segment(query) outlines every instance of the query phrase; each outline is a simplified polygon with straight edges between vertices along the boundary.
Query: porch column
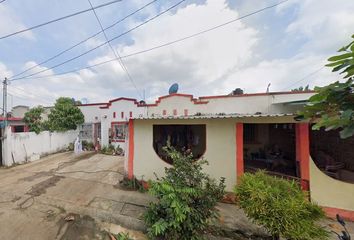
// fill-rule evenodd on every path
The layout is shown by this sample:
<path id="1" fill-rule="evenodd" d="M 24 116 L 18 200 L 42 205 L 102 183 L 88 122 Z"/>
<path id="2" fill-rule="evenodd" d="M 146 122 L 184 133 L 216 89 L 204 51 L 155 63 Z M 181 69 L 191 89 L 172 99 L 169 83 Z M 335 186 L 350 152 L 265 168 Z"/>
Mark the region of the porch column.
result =
<path id="1" fill-rule="evenodd" d="M 296 126 L 296 160 L 299 165 L 300 170 L 301 184 L 303 190 L 309 190 L 309 183 L 310 179 L 309 168 L 310 155 L 309 138 L 309 124 L 307 123 L 297 123 Z"/>
<path id="2" fill-rule="evenodd" d="M 134 177 L 133 169 L 134 151 L 134 120 L 130 118 L 128 127 L 129 135 L 129 139 L 128 144 L 129 142 L 128 151 L 128 177 L 129 179 L 133 179 Z"/>
<path id="3" fill-rule="evenodd" d="M 236 123 L 236 171 L 237 175 L 236 177 L 238 178 L 243 175 L 244 171 L 243 145 L 243 123 Z"/>

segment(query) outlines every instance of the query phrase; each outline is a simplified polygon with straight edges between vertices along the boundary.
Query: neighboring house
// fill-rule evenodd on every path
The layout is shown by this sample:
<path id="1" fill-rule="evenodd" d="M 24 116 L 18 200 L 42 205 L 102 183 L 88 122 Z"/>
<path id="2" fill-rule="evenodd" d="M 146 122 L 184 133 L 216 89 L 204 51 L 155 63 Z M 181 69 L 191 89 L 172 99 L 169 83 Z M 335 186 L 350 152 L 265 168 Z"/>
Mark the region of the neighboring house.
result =
<path id="1" fill-rule="evenodd" d="M 27 106 L 21 105 L 17 105 L 19 106 L 14 106 L 11 111 L 11 113 L 12 117 L 21 118 L 23 118 L 26 112 L 28 112 L 30 108 Z"/>

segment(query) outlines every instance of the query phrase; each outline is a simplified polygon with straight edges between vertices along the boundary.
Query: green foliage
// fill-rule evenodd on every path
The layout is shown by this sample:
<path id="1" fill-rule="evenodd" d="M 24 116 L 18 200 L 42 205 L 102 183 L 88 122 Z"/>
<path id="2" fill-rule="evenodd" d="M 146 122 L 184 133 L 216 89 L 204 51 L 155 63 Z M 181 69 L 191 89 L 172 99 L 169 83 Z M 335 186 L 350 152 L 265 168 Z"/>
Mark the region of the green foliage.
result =
<path id="1" fill-rule="evenodd" d="M 241 177 L 241 183 L 235 187 L 235 191 L 239 200 L 240 206 L 251 219 L 256 223 L 266 228 L 271 235 L 275 238 L 283 237 L 287 239 L 297 240 L 328 239 L 328 233 L 325 229 L 316 224 L 317 221 L 324 217 L 324 213 L 320 207 L 310 202 L 306 199 L 306 195 L 300 188 L 296 182 L 278 178 L 265 174 L 262 170 L 254 174 L 246 173 Z"/>
<path id="2" fill-rule="evenodd" d="M 87 140 L 82 140 L 82 146 L 83 150 L 89 151 L 93 151 L 94 149 L 94 144 L 91 142 L 85 141 Z"/>
<path id="3" fill-rule="evenodd" d="M 309 86 L 309 85 L 304 86 L 306 87 L 301 86 L 298 88 L 293 89 L 290 91 L 295 92 L 303 92 L 306 91 L 304 92 L 309 91 L 311 90 Z"/>
<path id="4" fill-rule="evenodd" d="M 327 64 L 328 67 L 333 67 L 333 72 L 338 72 L 339 70 L 341 74 L 345 73 L 344 79 L 346 79 L 346 82 L 336 82 L 324 87 L 316 87 L 315 89 L 318 93 L 310 98 L 309 103 L 304 109 L 304 111 L 300 112 L 298 118 L 301 119 L 310 119 L 314 124 L 312 129 L 317 130 L 323 127 L 327 130 L 340 129 L 340 138 L 347 138 L 354 135 L 354 85 L 353 81 L 354 69 L 354 40 L 346 46 L 342 47 L 338 52 L 346 52 L 328 59 L 331 63 Z"/>
<path id="5" fill-rule="evenodd" d="M 117 234 L 113 234 L 114 238 L 117 240 L 134 240 L 130 237 L 129 233 L 123 233 L 121 232 Z"/>
<path id="6" fill-rule="evenodd" d="M 173 167 L 169 168 L 165 168 L 165 176 L 154 182 L 150 182 L 149 193 L 157 198 L 157 202 L 151 203 L 147 212 L 144 218 L 148 228 L 148 234 L 151 239 L 179 239 L 186 240 L 203 239 L 202 235 L 207 228 L 211 220 L 217 217 L 216 203 L 223 197 L 225 187 L 223 178 L 218 183 L 202 171 L 202 166 L 208 162 L 205 160 L 193 161 L 192 155 L 179 152 L 172 147 L 169 146 L 164 149 L 173 161 Z"/>
<path id="7" fill-rule="evenodd" d="M 31 109 L 27 112 L 25 114 L 23 120 L 28 126 L 29 127 L 29 131 L 32 131 L 36 133 L 37 134 L 39 134 L 42 129 L 42 116 L 41 116 L 44 111 L 45 110 L 41 107 L 39 106 Z"/>
<path id="8" fill-rule="evenodd" d="M 63 131 L 75 129 L 77 128 L 77 125 L 85 123 L 84 122 L 84 116 L 79 108 L 76 106 L 71 98 L 61 97 L 57 99 L 53 109 L 51 111 L 48 117 L 49 118 L 51 130 L 56 131 Z"/>
<path id="9" fill-rule="evenodd" d="M 124 151 L 123 150 L 119 145 L 115 148 L 114 145 L 110 144 L 107 146 L 102 147 L 100 153 L 108 155 L 116 155 L 120 156 L 124 155 Z"/>
<path id="10" fill-rule="evenodd" d="M 71 142 L 71 144 L 70 142 L 67 148 L 68 151 L 73 151 L 74 149 L 74 143 Z"/>

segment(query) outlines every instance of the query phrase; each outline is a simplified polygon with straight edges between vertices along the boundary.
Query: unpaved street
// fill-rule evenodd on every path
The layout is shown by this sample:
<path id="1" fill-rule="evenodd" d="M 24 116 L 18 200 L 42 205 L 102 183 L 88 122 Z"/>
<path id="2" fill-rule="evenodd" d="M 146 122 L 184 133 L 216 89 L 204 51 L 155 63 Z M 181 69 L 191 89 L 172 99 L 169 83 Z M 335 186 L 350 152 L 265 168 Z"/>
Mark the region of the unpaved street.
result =
<path id="1" fill-rule="evenodd" d="M 48 156 L 36 162 L 13 167 L 8 169 L 0 168 L 0 239 L 104 239 L 107 235 L 103 233 L 93 218 L 110 223 L 118 223 L 133 229 L 142 229 L 141 214 L 149 201 L 148 195 L 132 191 L 123 191 L 117 188 L 117 184 L 122 177 L 124 161 L 122 157 L 112 156 L 90 153 L 84 153 L 77 155 L 68 152 Z M 76 220 L 70 222 L 70 217 Z M 64 217 L 68 217 L 66 222 Z"/>

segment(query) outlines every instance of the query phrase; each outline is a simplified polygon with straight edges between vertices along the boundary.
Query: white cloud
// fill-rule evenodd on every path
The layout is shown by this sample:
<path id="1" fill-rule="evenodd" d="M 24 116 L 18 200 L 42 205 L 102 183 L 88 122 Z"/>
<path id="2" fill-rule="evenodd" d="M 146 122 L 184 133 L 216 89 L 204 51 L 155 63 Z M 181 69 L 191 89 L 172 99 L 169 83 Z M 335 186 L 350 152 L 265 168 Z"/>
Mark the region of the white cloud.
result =
<path id="1" fill-rule="evenodd" d="M 237 22 L 229 26 L 183 42 L 145 54 L 124 59 L 127 67 L 131 73 L 140 89 L 144 88 L 147 89 L 149 95 L 155 95 L 166 94 L 169 84 L 176 82 L 180 83 L 182 91 L 197 87 L 199 83 L 210 84 L 236 65 L 241 66 L 251 59 L 253 54 L 252 49 L 258 41 L 256 30 L 245 25 L 241 22 Z M 192 4 L 180 9 L 174 14 L 169 14 L 161 16 L 154 21 L 140 28 L 132 33 L 131 37 L 134 43 L 129 46 L 119 46 L 120 54 L 124 55 L 151 47 L 183 37 L 238 17 L 238 12 L 227 7 L 227 4 L 219 0 L 208 0 L 205 5 L 200 5 Z M 104 67 L 106 71 L 117 72 L 119 68 L 119 64 L 113 63 L 100 68 L 99 73 Z M 207 94 L 211 89 L 207 88 L 202 91 Z M 129 83 L 126 87 L 132 89 L 132 84 Z"/>
<path id="2" fill-rule="evenodd" d="M 25 29 L 26 27 L 22 22 L 20 18 L 15 14 L 15 12 L 3 3 L 4 4 L 0 4 L 0 36 L 3 36 L 19 30 Z M 28 39 L 32 40 L 36 39 L 31 31 L 29 31 L 18 35 L 17 36 Z"/>
<path id="3" fill-rule="evenodd" d="M 349 40 L 353 32 L 354 20 L 351 16 L 354 2 L 350 0 L 344 0 L 341 4 L 335 3 L 331 0 L 318 1 L 310 0 L 292 0 L 264 16 L 277 15 L 276 20 L 283 18 L 291 24 L 285 27 L 286 31 L 274 29 L 270 21 L 266 26 L 261 17 L 252 22 L 244 20 L 189 40 L 143 54 L 123 59 L 141 94 L 145 90 L 148 101 L 154 100 L 157 96 L 167 94 L 169 85 L 175 82 L 180 83 L 180 91 L 197 95 L 225 94 L 240 86 L 248 92 L 264 92 L 270 82 L 272 92 L 309 84 L 312 86 L 325 84 L 341 78 L 326 68 L 302 81 L 300 79 L 324 65 L 327 58 Z M 14 86 L 21 86 L 29 94 L 34 93 L 36 97 L 29 98 L 29 104 L 37 104 L 40 98 L 51 104 L 58 96 L 67 96 L 79 99 L 88 98 L 90 102 L 99 102 L 120 96 L 139 97 L 117 60 L 94 68 L 82 70 L 76 73 L 37 79 L 29 79 L 13 82 Z M 113 42 L 115 49 L 123 55 L 150 48 L 197 32 L 238 17 L 240 8 L 231 9 L 223 0 L 209 0 L 204 4 L 190 4 L 175 11 L 162 16 L 129 34 L 129 46 L 118 40 Z M 109 48 L 104 48 L 100 53 L 87 61 L 90 65 L 109 60 L 114 57 Z M 282 37 L 281 42 L 290 43 L 282 45 L 267 41 L 263 41 L 266 34 L 275 32 Z M 280 52 L 290 49 L 289 53 L 274 57 L 266 56 L 258 49 L 265 49 L 269 51 Z M 103 40 L 90 40 L 85 47 L 95 46 Z M 124 27 L 131 27 L 141 23 L 131 19 Z M 0 63 L 0 73 L 8 71 L 6 75 L 11 75 L 6 67 Z M 258 0 L 256 9 L 264 7 L 265 0 Z M 288 8 L 293 8 L 291 19 L 286 15 Z M 38 76 L 45 76 L 56 72 L 50 70 Z M 36 62 L 27 62 L 24 68 L 32 66 Z M 152 14 L 156 11 L 156 7 L 145 12 Z M 248 0 L 242 8 L 248 10 Z M 28 73 L 47 68 L 39 67 Z M 136 4 L 142 5 L 140 0 L 135 0 Z M 290 41 L 294 38 L 302 39 L 299 41 Z M 270 27 L 269 32 L 261 29 Z"/>

